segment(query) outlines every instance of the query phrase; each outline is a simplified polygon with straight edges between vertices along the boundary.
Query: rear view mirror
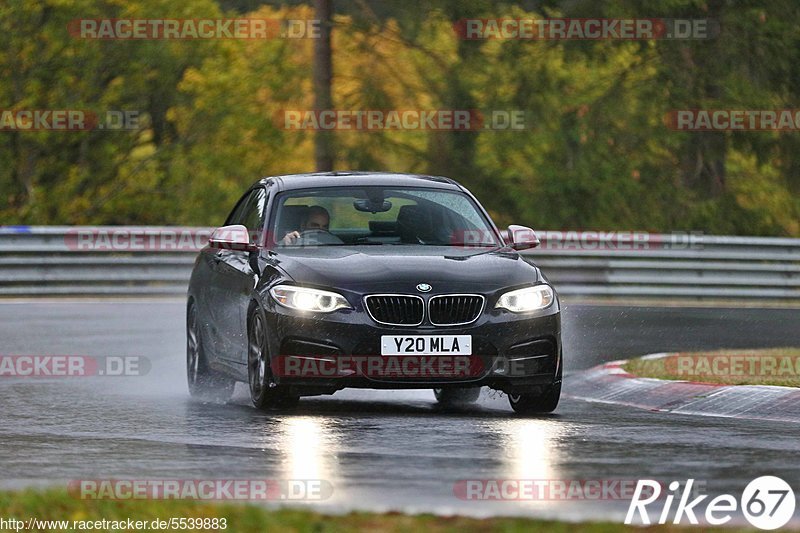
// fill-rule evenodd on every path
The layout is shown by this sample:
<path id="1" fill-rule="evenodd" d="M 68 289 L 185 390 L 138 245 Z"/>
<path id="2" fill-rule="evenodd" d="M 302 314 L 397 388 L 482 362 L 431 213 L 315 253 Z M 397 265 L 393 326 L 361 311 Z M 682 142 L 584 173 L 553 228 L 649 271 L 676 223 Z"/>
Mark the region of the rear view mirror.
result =
<path id="1" fill-rule="evenodd" d="M 389 200 L 377 201 L 369 199 L 358 199 L 353 202 L 353 205 L 356 210 L 362 212 L 369 212 L 373 214 L 380 212 L 387 212 L 392 208 L 392 204 Z"/>
<path id="2" fill-rule="evenodd" d="M 540 245 L 540 242 L 534 231 L 530 228 L 518 225 L 508 225 L 508 237 L 509 243 L 514 250 L 522 250 L 534 248 Z"/>
<path id="3" fill-rule="evenodd" d="M 257 246 L 251 243 L 249 233 L 246 227 L 242 225 L 230 225 L 217 228 L 212 234 L 209 240 L 210 248 L 246 251 L 252 251 L 257 249 Z"/>

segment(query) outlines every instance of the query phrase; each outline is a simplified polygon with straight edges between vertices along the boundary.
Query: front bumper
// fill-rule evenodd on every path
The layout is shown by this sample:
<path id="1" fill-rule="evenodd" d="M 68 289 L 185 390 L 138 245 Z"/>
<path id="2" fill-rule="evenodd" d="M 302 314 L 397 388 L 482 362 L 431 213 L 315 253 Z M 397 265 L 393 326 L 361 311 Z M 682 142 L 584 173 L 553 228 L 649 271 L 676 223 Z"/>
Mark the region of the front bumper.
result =
<path id="1" fill-rule="evenodd" d="M 266 312 L 268 342 L 273 363 L 283 364 L 295 358 L 307 361 L 316 359 L 327 362 L 345 359 L 381 358 L 381 335 L 472 335 L 472 359 L 481 363 L 466 375 L 455 376 L 429 375 L 377 375 L 367 372 L 350 375 L 321 375 L 314 373 L 288 374 L 284 372 L 272 372 L 275 383 L 290 386 L 301 395 L 330 393 L 345 388 L 404 389 L 486 386 L 512 394 L 546 388 L 554 383 L 561 365 L 560 309 L 557 302 L 547 309 L 530 315 L 517 315 L 504 310 L 488 310 L 474 323 L 467 326 L 439 327 L 425 324 L 415 327 L 401 327 L 383 326 L 373 321 L 363 309 L 343 310 L 328 314 L 305 314 L 274 304 Z"/>

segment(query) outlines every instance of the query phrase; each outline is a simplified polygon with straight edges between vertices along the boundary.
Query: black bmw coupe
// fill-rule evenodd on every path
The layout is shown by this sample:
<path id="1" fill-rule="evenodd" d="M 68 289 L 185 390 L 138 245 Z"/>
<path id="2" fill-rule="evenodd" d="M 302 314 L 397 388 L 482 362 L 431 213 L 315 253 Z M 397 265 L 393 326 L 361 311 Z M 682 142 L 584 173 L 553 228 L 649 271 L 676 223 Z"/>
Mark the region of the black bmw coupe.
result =
<path id="1" fill-rule="evenodd" d="M 506 240 L 471 193 L 452 179 L 419 175 L 355 172 L 335 172 L 271 177 L 258 181 L 241 197 L 222 227 L 216 230 L 196 260 L 189 285 L 187 308 L 187 371 L 190 394 L 202 398 L 228 399 L 237 381 L 246 382 L 256 408 L 293 405 L 303 396 L 330 394 L 347 387 L 432 389 L 438 402 L 453 404 L 475 402 L 483 385 L 506 393 L 516 413 L 553 412 L 559 401 L 563 368 L 558 295 L 536 266 L 522 259 L 518 251 L 539 245 L 533 230 L 522 226 L 509 226 Z"/>

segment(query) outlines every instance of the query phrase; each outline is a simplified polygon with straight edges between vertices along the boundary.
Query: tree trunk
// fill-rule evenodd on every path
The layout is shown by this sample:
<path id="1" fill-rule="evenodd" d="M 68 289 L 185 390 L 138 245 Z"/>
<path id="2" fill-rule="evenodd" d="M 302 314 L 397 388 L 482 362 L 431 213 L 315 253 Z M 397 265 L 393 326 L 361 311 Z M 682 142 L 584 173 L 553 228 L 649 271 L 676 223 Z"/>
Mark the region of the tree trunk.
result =
<path id="1" fill-rule="evenodd" d="M 313 75 L 314 97 L 314 109 L 318 117 L 320 111 L 333 108 L 331 87 L 332 81 L 332 63 L 331 40 L 332 14 L 332 0 L 315 0 L 315 18 L 320 21 L 320 35 L 318 39 L 314 39 Z M 333 171 L 333 131 L 319 130 L 315 134 L 315 159 L 317 171 Z"/>

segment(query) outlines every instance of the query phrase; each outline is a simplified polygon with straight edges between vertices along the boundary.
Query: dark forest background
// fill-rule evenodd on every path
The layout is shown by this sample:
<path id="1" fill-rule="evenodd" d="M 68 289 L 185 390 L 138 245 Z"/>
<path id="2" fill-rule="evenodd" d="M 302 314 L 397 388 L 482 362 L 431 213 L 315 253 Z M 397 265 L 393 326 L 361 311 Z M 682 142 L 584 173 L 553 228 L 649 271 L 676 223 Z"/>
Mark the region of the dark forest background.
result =
<path id="1" fill-rule="evenodd" d="M 487 0 L 334 1 L 332 98 L 337 109 L 432 109 L 525 110 L 528 127 L 521 131 L 441 132 L 428 131 L 336 132 L 334 168 L 430 173 L 454 177 L 474 191 L 500 224 L 513 222 L 543 229 L 625 229 L 763 235 L 800 236 L 800 132 L 677 132 L 665 126 L 665 115 L 673 109 L 800 109 L 800 3 L 793 1 L 668 0 L 656 3 L 629 0 L 492 2 Z M 245 0 L 42 0 L 6 0 L 0 7 L 0 109 L 137 110 L 141 127 L 130 131 L 0 131 L 0 224 L 218 224 L 245 187 L 261 176 L 314 170 L 314 132 L 285 130 L 275 118 L 282 109 L 312 109 L 312 39 L 177 41 L 82 40 L 69 35 L 67 23 L 78 18 L 190 18 L 248 16 L 263 18 L 313 19 L 310 3 Z M 591 17 L 710 18 L 720 22 L 717 38 L 692 40 L 578 41 L 460 40 L 452 28 L 455 20 L 470 18 Z"/>

